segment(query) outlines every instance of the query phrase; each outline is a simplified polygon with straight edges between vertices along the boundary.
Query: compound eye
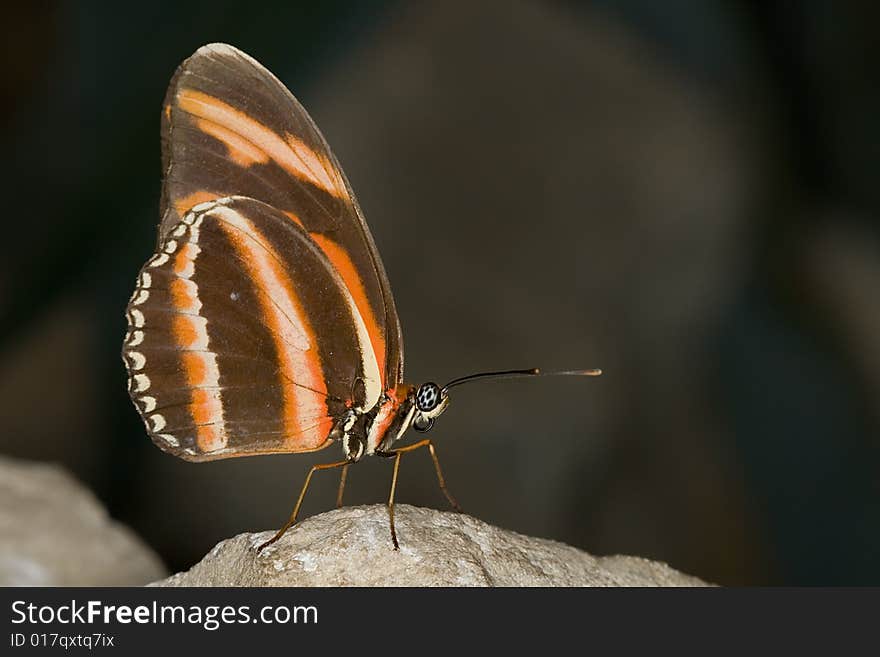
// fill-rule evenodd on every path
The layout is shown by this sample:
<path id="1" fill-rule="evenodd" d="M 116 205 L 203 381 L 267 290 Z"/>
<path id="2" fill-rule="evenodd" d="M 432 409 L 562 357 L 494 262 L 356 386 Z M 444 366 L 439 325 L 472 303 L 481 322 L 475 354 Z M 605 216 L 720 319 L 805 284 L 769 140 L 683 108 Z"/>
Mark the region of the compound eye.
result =
<path id="1" fill-rule="evenodd" d="M 438 385 L 434 383 L 429 382 L 421 385 L 418 390 L 416 396 L 416 405 L 419 411 L 430 412 L 436 408 L 440 401 L 440 389 Z"/>

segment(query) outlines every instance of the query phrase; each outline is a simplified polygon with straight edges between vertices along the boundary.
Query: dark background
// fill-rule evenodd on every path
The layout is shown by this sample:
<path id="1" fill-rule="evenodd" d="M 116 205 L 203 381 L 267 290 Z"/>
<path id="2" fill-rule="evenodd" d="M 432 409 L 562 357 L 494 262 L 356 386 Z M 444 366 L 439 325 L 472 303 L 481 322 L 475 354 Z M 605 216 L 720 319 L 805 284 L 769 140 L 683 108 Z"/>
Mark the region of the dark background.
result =
<path id="1" fill-rule="evenodd" d="M 172 569 L 187 568 L 219 540 L 239 532 L 277 527 L 287 515 L 309 464 L 338 458 L 336 446 L 322 453 L 189 464 L 163 454 L 149 442 L 127 394 L 120 352 L 125 326 L 123 312 L 137 272 L 154 245 L 160 183 L 159 113 L 166 86 L 177 64 L 203 43 L 226 40 L 253 55 L 285 82 L 309 109 L 343 164 L 363 206 L 392 282 L 405 334 L 408 379 L 441 381 L 480 369 L 602 367 L 602 379 L 499 382 L 461 389 L 433 432 L 451 489 L 468 512 L 493 524 L 574 544 L 594 553 L 629 553 L 666 561 L 676 568 L 722 584 L 880 584 L 880 184 L 880 87 L 877 83 L 880 11 L 874 3 L 646 2 L 243 2 L 217 0 L 202 5 L 167 1 L 101 12 L 85 3 L 33 3 L 7 8 L 3 28 L 3 142 L 11 155 L 4 168 L 3 256 L 0 262 L 0 454 L 65 464 L 154 547 Z M 402 463 L 399 501 L 445 508 L 426 455 L 414 455 Z M 374 458 L 350 471 L 348 502 L 378 502 L 386 497 L 391 463 Z M 336 477 L 319 477 L 304 510 L 311 514 L 332 506 Z"/>

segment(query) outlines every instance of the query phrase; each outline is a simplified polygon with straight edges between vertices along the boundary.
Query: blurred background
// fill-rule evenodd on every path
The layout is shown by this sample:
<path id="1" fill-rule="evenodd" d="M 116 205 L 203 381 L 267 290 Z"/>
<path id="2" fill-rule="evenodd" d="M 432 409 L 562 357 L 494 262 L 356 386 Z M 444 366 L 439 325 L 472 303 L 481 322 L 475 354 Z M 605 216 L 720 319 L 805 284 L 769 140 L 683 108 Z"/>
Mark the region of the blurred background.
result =
<path id="1" fill-rule="evenodd" d="M 407 378 L 416 383 L 498 368 L 604 368 L 602 378 L 495 382 L 461 389 L 432 434 L 450 487 L 467 512 L 495 525 L 567 542 L 597 554 L 628 553 L 665 561 L 678 569 L 721 584 L 880 584 L 880 87 L 877 83 L 880 8 L 871 3 L 574 1 L 398 2 L 153 2 L 98 13 L 85 2 L 23 3 L 6 9 L 2 87 L 3 141 L 13 154 L 4 170 L 4 244 L 0 270 L 0 455 L 61 463 L 90 487 L 118 519 L 136 529 L 174 571 L 189 567 L 218 541 L 243 531 L 274 529 L 287 517 L 309 465 L 338 458 L 337 446 L 320 453 L 188 464 L 153 447 L 127 395 L 121 352 L 125 304 L 155 241 L 160 184 L 159 114 L 165 89 L 177 65 L 203 43 L 226 40 L 252 54 L 288 85 L 308 109 L 335 150 L 358 194 L 392 282 L 406 340 Z M 403 460 L 398 501 L 445 509 L 426 453 Z M 348 503 L 382 502 L 387 495 L 392 463 L 368 458 L 349 473 Z M 333 507 L 337 477 L 318 475 L 305 507 L 307 515 Z M 426 297 L 423 280 L 438 282 Z"/>

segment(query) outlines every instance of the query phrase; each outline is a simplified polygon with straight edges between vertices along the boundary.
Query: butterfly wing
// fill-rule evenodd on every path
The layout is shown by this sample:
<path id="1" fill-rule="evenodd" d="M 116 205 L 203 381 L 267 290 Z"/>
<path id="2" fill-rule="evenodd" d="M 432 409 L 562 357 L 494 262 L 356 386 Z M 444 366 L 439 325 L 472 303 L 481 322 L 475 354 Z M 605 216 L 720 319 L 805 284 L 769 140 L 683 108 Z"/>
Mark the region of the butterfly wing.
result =
<path id="1" fill-rule="evenodd" d="M 175 227 L 189 209 L 201 202 L 231 196 L 244 196 L 263 201 L 305 230 L 342 277 L 365 321 L 373 350 L 377 355 L 382 389 L 394 388 L 402 379 L 403 357 L 401 331 L 389 283 L 371 235 L 345 175 L 327 143 L 303 107 L 274 75 L 245 53 L 225 44 L 210 44 L 202 47 L 181 65 L 170 84 L 164 106 L 162 120 L 164 178 L 160 239 Z"/>
<path id="2" fill-rule="evenodd" d="M 127 310 L 129 329 L 122 352 L 129 372 L 129 391 L 156 445 L 185 459 L 197 461 L 264 453 L 312 451 L 327 446 L 330 431 L 351 403 L 356 381 L 363 381 L 367 398 L 380 396 L 379 362 L 372 351 L 368 329 L 352 293 L 335 266 L 304 228 L 273 206 L 245 197 L 233 197 L 202 203 L 166 231 L 155 254 L 143 267 Z"/>

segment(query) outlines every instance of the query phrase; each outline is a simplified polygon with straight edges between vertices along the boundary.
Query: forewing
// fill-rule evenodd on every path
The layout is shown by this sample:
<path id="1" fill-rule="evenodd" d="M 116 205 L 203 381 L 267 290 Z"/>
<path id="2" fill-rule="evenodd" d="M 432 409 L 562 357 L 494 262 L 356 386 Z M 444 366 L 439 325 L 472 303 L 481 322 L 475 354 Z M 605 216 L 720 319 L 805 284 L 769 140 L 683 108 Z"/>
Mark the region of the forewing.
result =
<path id="1" fill-rule="evenodd" d="M 382 394 L 382 381 L 366 323 L 346 283 L 307 231 L 273 207 L 250 198 L 234 197 L 204 203 L 184 214 L 181 222 L 168 228 L 153 257 L 143 266 L 127 310 L 128 329 L 122 354 L 129 373 L 129 392 L 152 438 L 162 448 L 188 460 L 207 460 L 262 453 L 311 451 L 327 446 L 333 424 L 354 402 L 355 387 L 370 405 Z"/>
<path id="2" fill-rule="evenodd" d="M 381 379 L 385 388 L 393 388 L 402 378 L 403 359 L 400 326 L 386 274 L 354 195 L 334 155 L 306 111 L 276 77 L 246 54 L 226 44 L 210 44 L 203 47 L 181 65 L 170 84 L 163 111 L 163 158 L 165 173 L 163 187 L 160 238 L 168 233 L 190 208 L 204 201 L 231 196 L 247 196 L 271 205 L 292 222 L 301 226 L 321 249 L 343 279 L 364 318 L 374 351 L 379 355 Z"/>

